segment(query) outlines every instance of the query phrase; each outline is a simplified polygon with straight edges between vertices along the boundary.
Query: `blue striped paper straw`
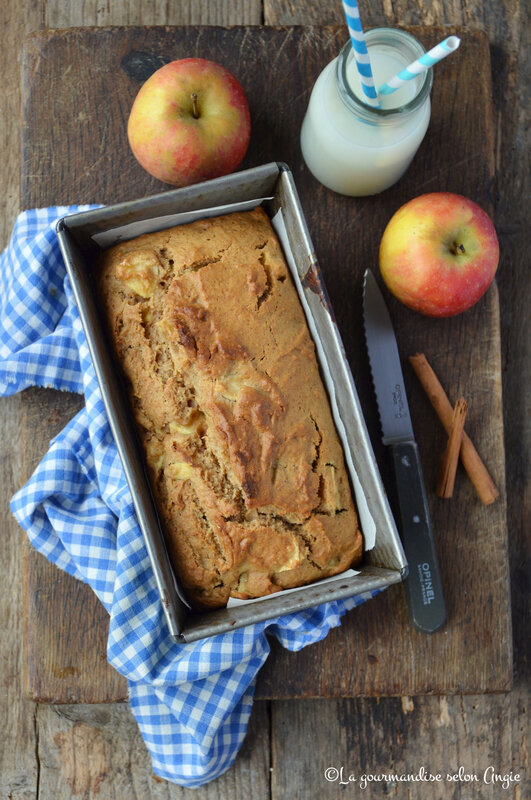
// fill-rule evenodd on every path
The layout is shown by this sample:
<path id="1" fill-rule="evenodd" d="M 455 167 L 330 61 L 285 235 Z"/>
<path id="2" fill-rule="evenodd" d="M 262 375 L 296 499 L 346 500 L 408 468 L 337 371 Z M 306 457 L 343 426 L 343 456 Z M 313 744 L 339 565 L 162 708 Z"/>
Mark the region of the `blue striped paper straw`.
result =
<path id="1" fill-rule="evenodd" d="M 446 39 L 427 52 L 378 88 L 378 93 L 384 95 L 388 95 L 393 93 L 407 82 L 421 74 L 429 68 L 433 66 L 456 50 L 460 44 L 460 39 L 456 36 L 451 36 Z"/>
<path id="2" fill-rule="evenodd" d="M 371 66 L 357 4 L 356 0 L 343 0 L 343 6 L 350 37 L 354 55 L 363 92 L 367 103 L 378 108 L 379 104 L 378 95 L 376 91 Z"/>

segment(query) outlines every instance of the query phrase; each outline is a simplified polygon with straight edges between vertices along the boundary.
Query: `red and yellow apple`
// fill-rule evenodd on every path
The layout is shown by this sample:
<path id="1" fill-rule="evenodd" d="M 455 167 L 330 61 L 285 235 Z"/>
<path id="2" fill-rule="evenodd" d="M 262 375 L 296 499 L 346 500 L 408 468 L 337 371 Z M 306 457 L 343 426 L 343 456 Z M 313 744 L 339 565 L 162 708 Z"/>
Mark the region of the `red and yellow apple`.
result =
<path id="1" fill-rule="evenodd" d="M 187 58 L 169 63 L 158 70 L 144 83 L 136 97 L 129 116 L 127 131 L 129 143 L 134 155 L 144 169 L 159 180 L 178 186 L 185 186 L 233 172 L 238 167 L 246 152 L 250 137 L 250 114 L 244 90 L 236 78 L 222 66 L 202 58 Z"/>
<path id="2" fill-rule="evenodd" d="M 453 316 L 466 310 L 476 303 L 490 286 L 499 262 L 499 245 L 494 225 L 487 214 L 474 202 L 460 195 L 449 193 L 428 193 L 412 199 L 396 212 L 387 225 L 380 244 L 379 261 L 381 274 L 389 290 L 407 306 L 428 316 L 439 317 Z"/>

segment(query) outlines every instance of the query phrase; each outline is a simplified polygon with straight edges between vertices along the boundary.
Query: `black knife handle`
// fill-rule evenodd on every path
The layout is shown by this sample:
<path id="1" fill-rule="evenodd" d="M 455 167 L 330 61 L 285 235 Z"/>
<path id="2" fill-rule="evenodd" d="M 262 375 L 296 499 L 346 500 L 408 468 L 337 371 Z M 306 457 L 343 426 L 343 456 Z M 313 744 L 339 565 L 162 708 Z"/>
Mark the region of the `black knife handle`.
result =
<path id="1" fill-rule="evenodd" d="M 445 623 L 446 613 L 440 576 L 418 448 L 414 441 L 391 445 L 393 457 L 401 521 L 401 537 L 405 553 L 409 566 L 409 573 L 405 583 L 408 604 L 411 621 L 418 630 L 429 633 L 435 632 Z"/>

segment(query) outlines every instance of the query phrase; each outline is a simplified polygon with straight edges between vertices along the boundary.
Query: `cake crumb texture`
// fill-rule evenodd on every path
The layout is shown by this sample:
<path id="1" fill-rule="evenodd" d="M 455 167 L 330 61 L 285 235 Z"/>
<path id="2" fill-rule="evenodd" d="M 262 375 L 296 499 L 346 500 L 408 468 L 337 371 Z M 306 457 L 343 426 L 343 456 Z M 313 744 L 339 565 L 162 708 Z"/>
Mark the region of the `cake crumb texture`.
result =
<path id="1" fill-rule="evenodd" d="M 343 457 L 304 314 L 283 255 L 267 215 L 260 209 L 206 219 L 123 242 L 103 253 L 98 271 L 99 293 L 109 325 L 116 357 L 123 369 L 171 559 L 183 587 L 195 609 L 224 607 L 230 597 L 247 599 L 298 586 L 342 572 L 361 560 L 362 541 Z"/>

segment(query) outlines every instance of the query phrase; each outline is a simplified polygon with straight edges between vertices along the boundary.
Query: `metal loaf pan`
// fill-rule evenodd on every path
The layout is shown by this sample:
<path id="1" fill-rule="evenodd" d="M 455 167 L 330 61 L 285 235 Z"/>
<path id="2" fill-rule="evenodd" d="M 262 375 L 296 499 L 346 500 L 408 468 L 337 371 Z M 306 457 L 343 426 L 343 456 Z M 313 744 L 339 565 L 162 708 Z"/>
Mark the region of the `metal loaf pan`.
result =
<path id="1" fill-rule="evenodd" d="M 384 588 L 403 579 L 407 573 L 407 565 L 375 460 L 352 377 L 322 279 L 290 170 L 283 164 L 275 162 L 190 187 L 175 190 L 151 197 L 85 212 L 63 218 L 57 225 L 58 236 L 106 408 L 144 537 L 171 635 L 177 641 L 191 641 L 358 593 Z M 111 356 L 93 289 L 91 268 L 105 233 L 122 227 L 120 238 L 130 238 L 138 233 L 127 226 L 144 221 L 144 230 L 159 230 L 177 224 L 168 216 L 193 211 L 205 217 L 211 207 L 253 201 L 262 197 L 265 209 L 271 218 L 281 208 L 292 256 L 288 260 L 316 347 L 321 368 L 353 481 L 356 485 L 358 505 L 366 506 L 374 523 L 375 533 L 374 547 L 366 552 L 358 575 L 327 581 L 276 594 L 250 603 L 201 613 L 191 611 L 185 602 L 171 565 L 137 441 L 128 402 Z M 114 243 L 117 233 L 107 234 Z"/>

